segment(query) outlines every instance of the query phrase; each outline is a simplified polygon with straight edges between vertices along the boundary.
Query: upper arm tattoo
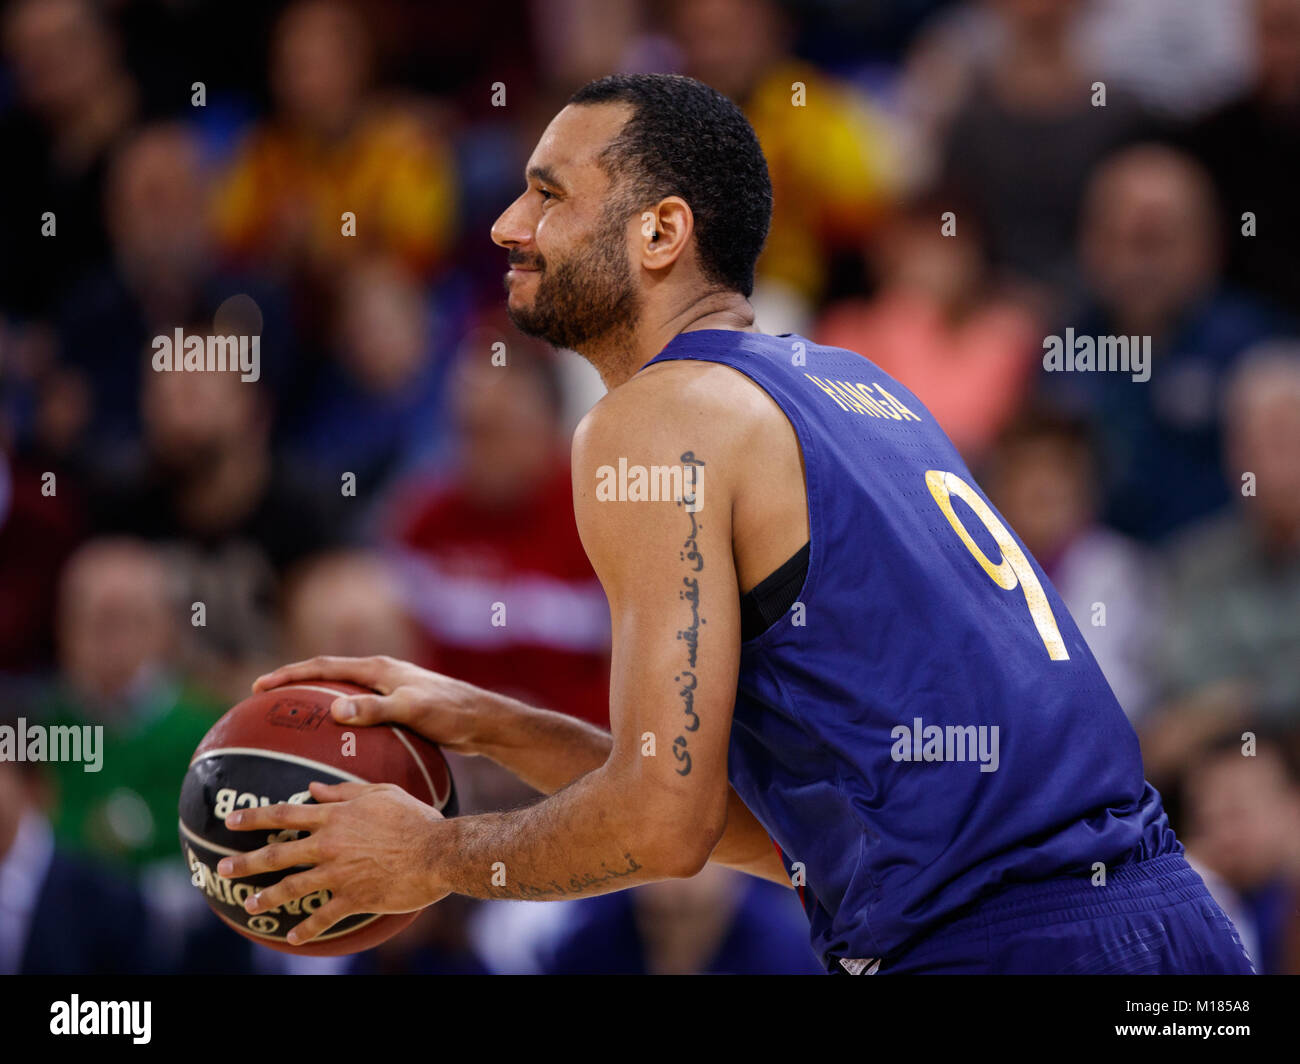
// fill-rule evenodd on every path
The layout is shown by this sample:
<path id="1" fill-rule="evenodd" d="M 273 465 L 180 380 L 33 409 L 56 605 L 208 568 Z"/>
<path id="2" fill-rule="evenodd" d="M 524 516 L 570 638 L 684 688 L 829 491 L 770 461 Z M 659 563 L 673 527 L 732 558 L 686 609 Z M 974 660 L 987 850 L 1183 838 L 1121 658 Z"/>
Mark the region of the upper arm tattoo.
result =
<path id="1" fill-rule="evenodd" d="M 696 457 L 691 450 L 681 455 L 685 497 L 676 504 L 683 508 L 689 520 L 689 529 L 679 554 L 679 561 L 685 563 L 686 570 L 678 596 L 689 606 L 688 622 L 684 628 L 678 630 L 677 637 L 686 647 L 686 667 L 674 676 L 674 682 L 680 685 L 679 690 L 685 722 L 682 726 L 685 733 L 694 733 L 700 727 L 700 719 L 695 710 L 695 698 L 698 682 L 699 631 L 705 620 L 700 611 L 700 573 L 704 571 L 705 559 L 697 541 L 702 525 L 698 519 L 696 508 L 692 504 L 697 496 L 697 479 L 704 462 Z M 687 734 L 679 734 L 673 741 L 673 755 L 681 766 L 675 771 L 683 777 L 691 772 L 692 764 Z"/>

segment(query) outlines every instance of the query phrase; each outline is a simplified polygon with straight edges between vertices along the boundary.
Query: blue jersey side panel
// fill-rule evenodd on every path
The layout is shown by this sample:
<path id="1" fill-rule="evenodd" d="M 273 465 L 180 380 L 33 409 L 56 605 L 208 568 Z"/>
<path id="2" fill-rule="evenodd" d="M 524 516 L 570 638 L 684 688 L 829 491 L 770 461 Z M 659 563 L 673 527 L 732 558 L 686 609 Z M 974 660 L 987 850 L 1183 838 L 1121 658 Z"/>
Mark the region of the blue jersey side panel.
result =
<path id="1" fill-rule="evenodd" d="M 678 335 L 654 361 L 695 359 L 731 366 L 765 390 L 784 411 L 797 433 L 804 454 L 811 540 L 809 571 L 796 608 L 743 648 L 728 764 L 733 785 L 791 861 L 803 867 L 814 946 L 825 959 L 886 956 L 1004 884 L 1038 880 L 1180 851 L 1156 793 L 1144 780 L 1137 738 L 1057 592 L 1012 531 L 1000 545 L 995 528 L 1006 528 L 949 440 L 916 396 L 861 355 L 794 337 L 707 329 Z"/>

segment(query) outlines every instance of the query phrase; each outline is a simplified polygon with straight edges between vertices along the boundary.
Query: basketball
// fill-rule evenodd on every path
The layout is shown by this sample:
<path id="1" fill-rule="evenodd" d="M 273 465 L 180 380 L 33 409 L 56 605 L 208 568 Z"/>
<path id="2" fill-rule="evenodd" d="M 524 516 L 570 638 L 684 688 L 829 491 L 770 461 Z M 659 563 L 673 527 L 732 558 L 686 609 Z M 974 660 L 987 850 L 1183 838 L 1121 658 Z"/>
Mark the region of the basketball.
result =
<path id="1" fill-rule="evenodd" d="M 294 947 L 285 940 L 289 932 L 330 898 L 324 890 L 267 912 L 249 915 L 243 905 L 249 896 L 302 869 L 292 869 L 229 880 L 215 870 L 222 856 L 255 850 L 273 842 L 290 841 L 295 834 L 228 831 L 224 818 L 237 809 L 283 803 L 312 803 L 308 787 L 313 780 L 329 784 L 352 782 L 395 784 L 450 817 L 458 810 L 450 769 L 437 745 L 398 725 L 360 727 L 339 725 L 328 710 L 338 695 L 372 693 L 353 684 L 322 681 L 309 684 L 291 684 L 256 694 L 235 705 L 210 730 L 195 751 L 182 785 L 179 809 L 179 841 L 194 884 L 217 916 L 238 933 L 266 946 L 289 953 L 318 956 L 349 954 L 368 949 L 400 932 L 417 914 L 352 914 L 309 943 Z"/>

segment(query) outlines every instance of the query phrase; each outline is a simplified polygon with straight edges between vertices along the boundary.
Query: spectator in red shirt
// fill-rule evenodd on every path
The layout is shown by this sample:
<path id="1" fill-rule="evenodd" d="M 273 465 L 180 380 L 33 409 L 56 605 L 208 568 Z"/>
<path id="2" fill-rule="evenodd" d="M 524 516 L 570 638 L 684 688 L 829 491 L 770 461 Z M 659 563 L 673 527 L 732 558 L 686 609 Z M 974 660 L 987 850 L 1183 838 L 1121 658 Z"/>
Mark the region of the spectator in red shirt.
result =
<path id="1" fill-rule="evenodd" d="M 1012 287 L 990 271 L 984 237 L 974 213 L 945 190 L 918 197 L 898 209 L 882 224 L 882 233 L 869 252 L 881 286 L 871 299 L 849 298 L 831 305 L 818 323 L 813 336 L 819 343 L 856 350 L 917 393 L 969 463 L 980 460 L 1020 408 L 1029 389 L 1041 347 L 1041 324 L 1024 291 Z"/>
<path id="2" fill-rule="evenodd" d="M 417 619 L 426 644 L 422 664 L 484 687 L 603 726 L 608 724 L 608 655 L 610 631 L 607 603 L 577 534 L 563 428 L 563 397 L 554 357 L 516 335 L 505 348 L 506 365 L 496 365 L 490 347 L 463 352 L 450 387 L 456 456 L 450 472 L 438 482 L 399 490 L 394 531 L 411 614 Z"/>

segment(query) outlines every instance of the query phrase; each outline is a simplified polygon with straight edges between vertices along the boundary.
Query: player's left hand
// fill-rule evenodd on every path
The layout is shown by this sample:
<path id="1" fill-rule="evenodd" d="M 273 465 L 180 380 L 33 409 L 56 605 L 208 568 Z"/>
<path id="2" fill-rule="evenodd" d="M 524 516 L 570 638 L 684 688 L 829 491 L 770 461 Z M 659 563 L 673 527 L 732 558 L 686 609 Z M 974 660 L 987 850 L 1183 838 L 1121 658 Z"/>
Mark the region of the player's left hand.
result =
<path id="1" fill-rule="evenodd" d="M 401 913 L 415 911 L 444 898 L 450 891 L 436 879 L 437 836 L 446 819 L 436 810 L 395 785 L 348 782 L 334 785 L 312 782 L 309 789 L 317 804 L 280 804 L 235 811 L 224 821 L 230 830 L 284 832 L 295 841 L 277 841 L 252 852 L 224 857 L 218 864 L 219 875 L 236 878 L 310 865 L 249 897 L 244 907 L 249 914 L 267 911 L 320 890 L 330 891 L 330 900 L 288 934 L 290 944 L 303 944 L 353 913 Z M 310 832 L 306 837 L 294 838 L 294 833 Z"/>

